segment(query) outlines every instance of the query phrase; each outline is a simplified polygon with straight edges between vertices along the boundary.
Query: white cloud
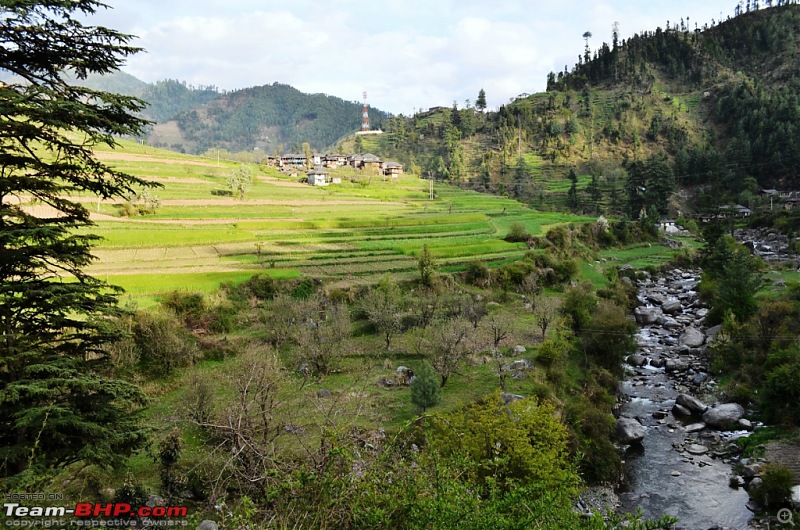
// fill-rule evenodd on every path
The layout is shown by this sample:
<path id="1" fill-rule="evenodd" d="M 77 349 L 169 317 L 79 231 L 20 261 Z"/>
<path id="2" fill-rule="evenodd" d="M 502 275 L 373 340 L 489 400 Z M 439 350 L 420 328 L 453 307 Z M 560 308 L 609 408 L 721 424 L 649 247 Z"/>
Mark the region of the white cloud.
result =
<path id="1" fill-rule="evenodd" d="M 136 43 L 149 51 L 130 59 L 126 70 L 147 82 L 174 77 L 196 85 L 216 85 L 227 90 L 275 82 L 288 83 L 302 90 L 332 94 L 348 100 L 359 100 L 363 89 L 369 92 L 371 105 L 394 112 L 410 113 L 414 109 L 475 99 L 480 88 L 485 88 L 490 106 L 495 107 L 522 92 L 543 91 L 548 71 L 571 67 L 583 50 L 583 31 L 592 31 L 592 48 L 611 40 L 611 23 L 619 21 L 623 38 L 685 16 L 702 23 L 729 11 L 729 0 L 710 0 L 701 4 L 684 0 L 615 0 L 509 1 L 490 4 L 483 0 L 326 0 L 294 0 L 290 2 L 271 0 L 139 0 L 134 4 L 125 0 L 108 0 L 116 8 L 91 20 L 140 37 Z"/>

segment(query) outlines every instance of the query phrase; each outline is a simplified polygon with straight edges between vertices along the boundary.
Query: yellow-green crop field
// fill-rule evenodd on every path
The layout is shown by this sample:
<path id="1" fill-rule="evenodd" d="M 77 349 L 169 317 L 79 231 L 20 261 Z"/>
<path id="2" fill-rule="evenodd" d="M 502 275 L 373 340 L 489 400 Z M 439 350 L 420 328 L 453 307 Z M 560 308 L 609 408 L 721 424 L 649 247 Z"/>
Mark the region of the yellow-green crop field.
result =
<path id="1" fill-rule="evenodd" d="M 303 171 L 294 177 L 285 175 L 275 168 L 256 167 L 253 185 L 241 200 L 228 194 L 227 177 L 238 165 L 234 163 L 184 155 L 124 141 L 116 150 L 99 150 L 96 155 L 109 165 L 161 186 L 150 191 L 161 203 L 154 214 L 124 218 L 121 201 L 99 203 L 91 197 L 84 198 L 96 224 L 89 230 L 103 238 L 93 252 L 97 258 L 89 272 L 126 289 L 132 297 L 146 300 L 175 288 L 210 292 L 226 281 L 240 281 L 258 272 L 281 278 L 310 276 L 338 286 L 375 282 L 385 272 L 408 278 L 416 273 L 416 253 L 427 244 L 440 267 L 454 272 L 477 260 L 493 266 L 521 256 L 527 251 L 523 243 L 508 243 L 503 238 L 513 223 L 521 223 L 533 235 L 540 235 L 558 224 L 588 220 L 574 215 L 537 212 L 511 199 L 467 191 L 444 184 L 435 184 L 433 200 L 429 197 L 429 182 L 409 174 L 393 180 L 341 169 L 342 184 L 316 188 L 305 184 Z"/>

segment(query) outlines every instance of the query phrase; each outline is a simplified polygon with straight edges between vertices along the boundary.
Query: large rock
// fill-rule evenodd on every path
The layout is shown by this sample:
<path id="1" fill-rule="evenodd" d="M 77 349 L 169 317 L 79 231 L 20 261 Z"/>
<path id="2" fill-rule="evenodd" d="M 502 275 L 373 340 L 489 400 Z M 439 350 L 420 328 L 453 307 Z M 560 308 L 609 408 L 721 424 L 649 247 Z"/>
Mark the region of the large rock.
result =
<path id="1" fill-rule="evenodd" d="M 676 403 L 673 407 L 672 410 L 672 414 L 677 417 L 682 416 L 691 416 L 692 412 L 690 410 L 683 406 Z"/>
<path id="2" fill-rule="evenodd" d="M 659 309 L 654 307 L 638 307 L 634 310 L 634 314 L 636 321 L 640 324 L 651 324 L 656 323 L 661 313 Z"/>
<path id="3" fill-rule="evenodd" d="M 525 397 L 521 395 L 514 394 L 508 393 L 501 393 L 501 397 L 506 405 L 508 405 L 512 403 L 520 400 L 525 399 Z"/>
<path id="4" fill-rule="evenodd" d="M 694 413 L 703 414 L 708 410 L 708 406 L 703 403 L 698 399 L 694 397 L 687 394 L 680 394 L 676 399 L 676 403 Z M 707 421 L 705 423 L 709 424 Z"/>
<path id="5" fill-rule="evenodd" d="M 687 446 L 686 450 L 689 454 L 697 456 L 705 454 L 709 451 L 708 447 L 698 444 L 692 444 Z"/>
<path id="6" fill-rule="evenodd" d="M 218 530 L 218 526 L 216 522 L 207 519 L 200 522 L 197 528 L 197 530 Z"/>
<path id="7" fill-rule="evenodd" d="M 645 435 L 645 429 L 637 420 L 629 418 L 622 417 L 618 419 L 616 429 L 616 437 L 619 442 L 625 445 L 641 444 L 642 441 Z"/>
<path id="8" fill-rule="evenodd" d="M 705 342 L 705 336 L 702 332 L 697 329 L 693 327 L 687 327 L 679 339 L 680 344 L 687 346 L 691 348 L 696 348 L 702 346 Z"/>
<path id="9" fill-rule="evenodd" d="M 709 408 L 703 415 L 703 420 L 708 426 L 719 429 L 736 429 L 737 423 L 744 415 L 744 410 L 742 406 L 736 403 L 728 403 Z"/>
<path id="10" fill-rule="evenodd" d="M 678 314 L 681 310 L 681 304 L 680 300 L 674 299 L 669 299 L 663 303 L 661 307 L 663 312 L 669 314 Z"/>
<path id="11" fill-rule="evenodd" d="M 665 370 L 668 372 L 679 372 L 684 371 L 688 369 L 688 363 L 679 359 L 667 359 L 665 366 Z"/>

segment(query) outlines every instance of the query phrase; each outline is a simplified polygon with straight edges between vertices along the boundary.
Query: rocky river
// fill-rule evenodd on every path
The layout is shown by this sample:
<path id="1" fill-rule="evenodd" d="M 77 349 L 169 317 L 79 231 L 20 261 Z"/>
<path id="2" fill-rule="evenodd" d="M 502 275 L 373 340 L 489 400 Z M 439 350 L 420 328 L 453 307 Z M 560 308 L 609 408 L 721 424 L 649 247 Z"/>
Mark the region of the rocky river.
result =
<path id="1" fill-rule="evenodd" d="M 637 338 L 639 351 L 627 359 L 628 375 L 622 385 L 622 399 L 618 429 L 619 442 L 628 447 L 625 454 L 626 485 L 619 497 L 622 511 L 634 512 L 640 509 L 648 519 L 667 514 L 679 519 L 678 528 L 695 529 L 723 528 L 750 529 L 753 515 L 747 508 L 748 496 L 744 488 L 731 487 L 732 481 L 745 485 L 746 479 L 734 476 L 733 465 L 739 461 L 738 449 L 731 441 L 747 434 L 753 428 L 740 405 L 717 402 L 717 383 L 708 369 L 704 353 L 707 345 L 719 331 L 719 327 L 708 328 L 704 323 L 708 310 L 700 305 L 696 290 L 701 272 L 696 270 L 674 270 L 662 277 L 640 279 L 637 283 L 640 304 L 634 312 L 640 328 Z"/>

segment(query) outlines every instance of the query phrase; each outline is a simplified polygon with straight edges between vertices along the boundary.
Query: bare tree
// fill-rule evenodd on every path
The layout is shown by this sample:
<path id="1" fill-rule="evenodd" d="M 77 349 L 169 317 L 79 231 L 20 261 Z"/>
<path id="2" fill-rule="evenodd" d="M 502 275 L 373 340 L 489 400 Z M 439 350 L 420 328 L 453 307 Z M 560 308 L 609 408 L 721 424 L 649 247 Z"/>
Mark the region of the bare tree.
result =
<path id="1" fill-rule="evenodd" d="M 444 387 L 451 375 L 455 374 L 464 360 L 476 351 L 477 345 L 474 337 L 471 333 L 472 326 L 468 321 L 462 318 L 458 318 L 436 322 L 418 334 L 415 346 L 417 353 L 428 358 L 431 366 L 441 379 L 441 386 Z"/>
<path id="2" fill-rule="evenodd" d="M 361 300 L 361 308 L 378 332 L 383 335 L 387 351 L 391 347 L 391 341 L 394 335 L 401 331 L 404 314 L 404 306 L 402 294 L 397 286 L 391 279 L 385 278 L 374 288 L 369 291 Z"/>
<path id="3" fill-rule="evenodd" d="M 287 293 L 280 293 L 260 312 L 259 319 L 268 333 L 269 340 L 279 352 L 284 345 L 293 341 L 298 323 L 302 319 L 302 315 L 305 311 L 302 307 L 302 303 L 293 299 Z"/>
<path id="4" fill-rule="evenodd" d="M 215 490 L 223 491 L 232 482 L 239 487 L 251 488 L 260 494 L 265 493 L 267 478 L 273 472 L 282 469 L 278 451 L 278 440 L 286 431 L 282 415 L 280 394 L 285 382 L 276 353 L 249 349 L 238 359 L 236 367 L 231 372 L 226 383 L 234 392 L 229 402 L 214 419 L 200 426 L 209 430 L 217 444 L 217 449 L 222 451 L 226 456 L 213 481 Z"/>
<path id="5" fill-rule="evenodd" d="M 482 323 L 482 330 L 484 335 L 489 342 L 495 367 L 495 373 L 499 376 L 501 389 L 505 391 L 506 380 L 508 372 L 505 366 L 505 360 L 500 348 L 510 339 L 514 324 L 514 318 L 506 313 L 495 312 L 484 319 Z"/>
<path id="6" fill-rule="evenodd" d="M 541 337 L 544 341 L 548 327 L 558 318 L 560 307 L 558 299 L 551 297 L 540 296 L 536 301 L 533 307 L 533 313 L 537 324 L 541 331 Z"/>
<path id="7" fill-rule="evenodd" d="M 320 307 L 316 317 L 310 316 L 302 320 L 296 328 L 296 341 L 298 345 L 298 356 L 300 360 L 309 364 L 315 374 L 326 375 L 334 368 L 347 350 L 347 346 L 351 333 L 351 321 L 348 309 L 345 304 L 337 304 L 325 309 Z"/>

